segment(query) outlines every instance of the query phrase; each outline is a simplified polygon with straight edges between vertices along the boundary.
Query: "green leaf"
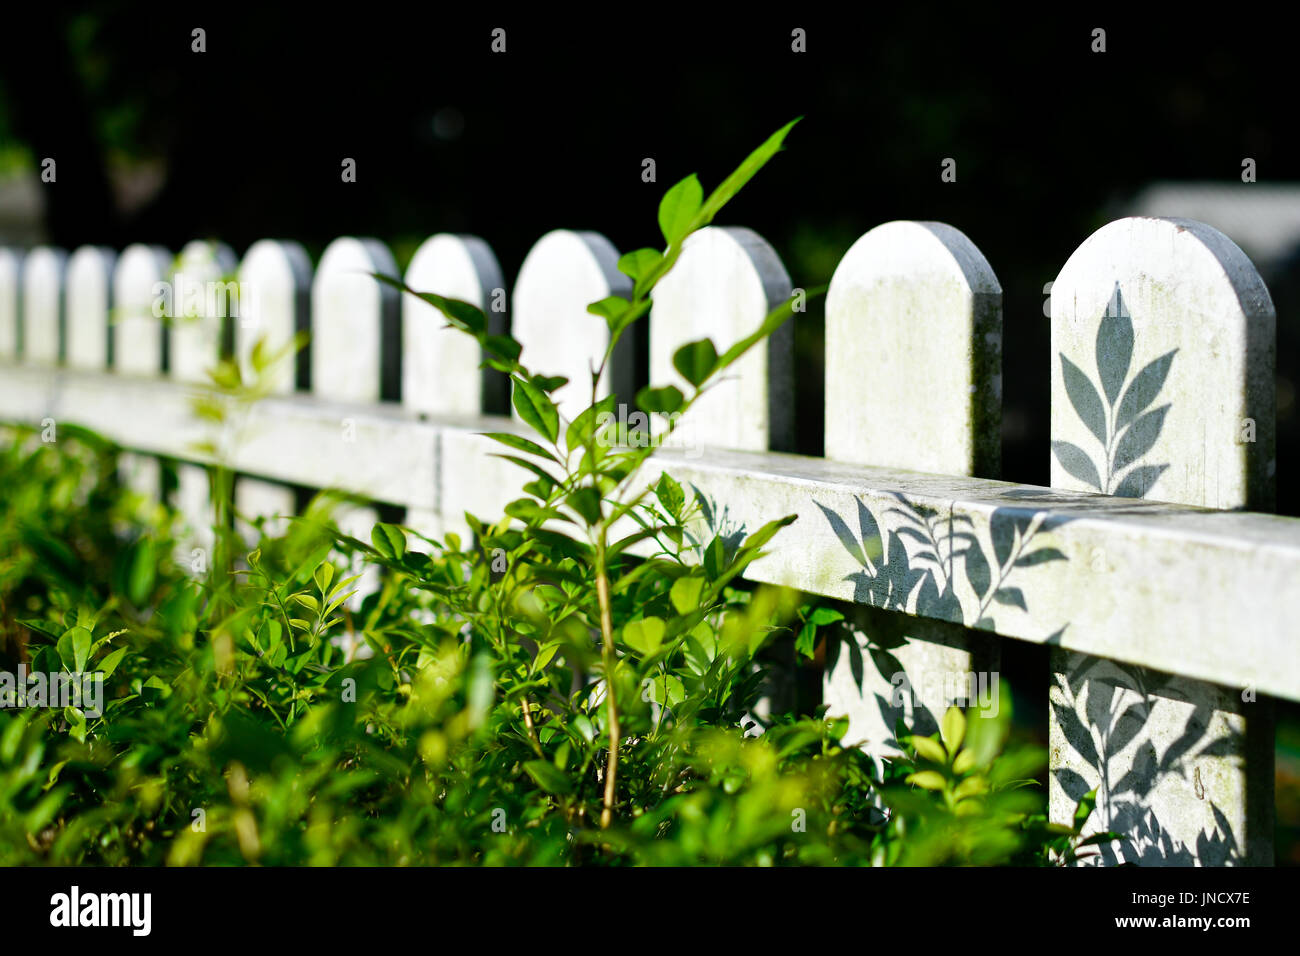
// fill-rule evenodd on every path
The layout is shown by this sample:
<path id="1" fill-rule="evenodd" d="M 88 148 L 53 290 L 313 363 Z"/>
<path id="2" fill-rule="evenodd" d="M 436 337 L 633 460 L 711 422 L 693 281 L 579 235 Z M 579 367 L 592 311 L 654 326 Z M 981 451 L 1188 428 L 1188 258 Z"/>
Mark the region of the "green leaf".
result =
<path id="1" fill-rule="evenodd" d="M 649 273 L 661 263 L 664 257 L 659 251 L 651 248 L 642 248 L 625 254 L 618 259 L 617 268 L 636 282 Z"/>
<path id="2" fill-rule="evenodd" d="M 927 790 L 943 790 L 946 784 L 945 778 L 937 771 L 927 770 L 911 774 L 906 777 L 906 782 Z"/>
<path id="3" fill-rule="evenodd" d="M 815 658 L 816 639 L 817 627 L 810 623 L 805 623 L 801 628 L 795 643 L 796 653 L 801 654 L 808 659 Z"/>
<path id="4" fill-rule="evenodd" d="M 802 117 L 797 117 L 770 136 L 742 162 L 740 166 L 717 187 L 703 204 L 692 228 L 699 228 L 710 223 L 715 216 L 782 148 L 787 135 Z"/>
<path id="5" fill-rule="evenodd" d="M 77 673 L 83 672 L 86 661 L 89 655 L 92 642 L 92 636 L 90 631 L 84 627 L 77 626 L 70 629 L 61 636 L 57 643 L 57 651 L 63 665 L 67 670 Z"/>
<path id="6" fill-rule="evenodd" d="M 521 419 L 553 443 L 558 436 L 559 419 L 557 407 L 543 389 L 529 382 L 516 378 L 514 382 L 513 397 L 513 404 Z"/>
<path id="7" fill-rule="evenodd" d="M 671 414 L 678 411 L 684 403 L 684 397 L 681 391 L 673 385 L 655 388 L 645 387 L 638 392 L 636 399 L 638 406 L 648 412 L 652 413 Z"/>
<path id="8" fill-rule="evenodd" d="M 539 444 L 527 438 L 510 433 L 500 432 L 487 432 L 479 434 L 523 452 L 547 459 L 558 464 L 558 459 Z"/>
<path id="9" fill-rule="evenodd" d="M 655 489 L 656 496 L 667 511 L 674 519 L 680 521 L 685 502 L 685 496 L 680 484 L 664 471 L 660 477 Z"/>
<path id="10" fill-rule="evenodd" d="M 555 795 L 569 793 L 572 788 L 571 782 L 567 776 L 550 762 L 538 759 L 530 761 L 524 764 L 524 769 L 539 787 L 548 793 Z"/>
<path id="11" fill-rule="evenodd" d="M 686 380 L 698 388 L 716 368 L 718 361 L 718 354 L 712 341 L 707 338 L 683 345 L 673 355 L 673 365 Z"/>
<path id="12" fill-rule="evenodd" d="M 482 310 L 470 303 L 412 289 L 399 279 L 381 274 L 370 274 L 378 281 L 408 293 L 431 305 L 444 315 L 451 325 L 476 335 L 483 335 L 488 325 L 486 316 Z"/>
<path id="13" fill-rule="evenodd" d="M 97 672 L 101 673 L 105 680 L 112 675 L 127 651 L 126 647 L 115 650 L 101 659 L 96 668 Z"/>
<path id="14" fill-rule="evenodd" d="M 658 222 L 666 243 L 670 246 L 680 242 L 691 230 L 692 224 L 700 210 L 703 199 L 703 188 L 697 176 L 692 174 L 679 182 L 668 190 L 661 201 L 658 213 Z"/>
<path id="15" fill-rule="evenodd" d="M 587 312 L 604 317 L 611 331 L 617 327 L 619 319 L 632 304 L 626 299 L 619 296 L 610 296 L 587 305 Z"/>
<path id="16" fill-rule="evenodd" d="M 807 618 L 808 622 L 816 626 L 823 626 L 844 620 L 844 615 L 839 611 L 833 608 L 822 606 L 814 609 Z"/>
<path id="17" fill-rule="evenodd" d="M 589 486 L 584 486 L 577 489 L 566 496 L 565 501 L 587 524 L 593 526 L 599 522 L 601 515 L 601 497 L 596 488 Z"/>
<path id="18" fill-rule="evenodd" d="M 395 525 L 379 522 L 372 528 L 371 538 L 375 548 L 380 554 L 391 560 L 398 560 L 406 553 L 407 543 L 404 531 Z"/>
<path id="19" fill-rule="evenodd" d="M 665 628 L 665 622 L 661 619 L 653 616 L 630 622 L 623 629 L 623 642 L 644 656 L 652 656 L 662 644 Z"/>
<path id="20" fill-rule="evenodd" d="M 1096 807 L 1097 791 L 1094 789 L 1084 794 L 1080 800 L 1073 815 L 1074 832 L 1081 831 L 1088 818 Z"/>
<path id="21" fill-rule="evenodd" d="M 951 705 L 945 713 L 941 723 L 941 739 L 948 753 L 953 754 L 957 753 L 960 748 L 965 735 L 966 719 L 961 709 Z"/>
<path id="22" fill-rule="evenodd" d="M 127 596 L 135 607 L 143 607 L 154 590 L 156 577 L 156 562 L 154 545 L 152 539 L 146 537 L 138 540 L 134 546 L 127 584 Z"/>
<path id="23" fill-rule="evenodd" d="M 322 561 L 313 573 L 313 579 L 317 586 L 322 596 L 327 596 L 332 582 L 335 571 L 334 566 L 327 561 Z"/>
<path id="24" fill-rule="evenodd" d="M 700 600 L 704 585 L 704 581 L 700 578 L 695 576 L 686 576 L 677 579 L 672 586 L 670 592 L 670 600 L 677 613 L 684 616 L 700 609 Z"/>
<path id="25" fill-rule="evenodd" d="M 915 735 L 909 740 L 919 757 L 934 763 L 943 764 L 947 763 L 947 753 L 942 745 L 930 737 Z"/>
<path id="26" fill-rule="evenodd" d="M 968 749 L 963 749 L 957 756 L 953 763 L 953 770 L 955 774 L 963 775 L 969 772 L 977 766 L 978 756 L 974 750 Z"/>

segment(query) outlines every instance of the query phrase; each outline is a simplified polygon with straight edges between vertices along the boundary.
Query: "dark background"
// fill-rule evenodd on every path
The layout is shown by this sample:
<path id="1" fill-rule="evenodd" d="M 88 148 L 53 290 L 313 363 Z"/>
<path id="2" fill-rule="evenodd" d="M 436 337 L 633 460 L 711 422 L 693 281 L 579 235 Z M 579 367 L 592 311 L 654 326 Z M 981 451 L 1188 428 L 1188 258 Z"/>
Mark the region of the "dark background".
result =
<path id="1" fill-rule="evenodd" d="M 158 242 L 175 250 L 191 238 L 220 237 L 240 253 L 259 237 L 297 238 L 315 255 L 339 234 L 373 235 L 389 243 L 403 266 L 420 240 L 437 231 L 474 232 L 493 245 L 509 281 L 533 241 L 554 227 L 595 229 L 624 250 L 657 243 L 657 200 L 676 179 L 697 171 L 708 189 L 782 122 L 802 114 L 788 147 L 730 206 L 722 222 L 753 227 L 777 248 L 798 287 L 822 284 L 855 238 L 889 219 L 936 219 L 959 227 L 983 250 L 1004 287 L 1004 479 L 1047 485 L 1050 345 L 1043 290 L 1077 246 L 1153 179 L 1239 182 L 1243 157 L 1256 158 L 1260 183 L 1300 180 L 1295 140 L 1294 40 L 1282 25 L 1230 10 L 1218 19 L 1180 14 L 1158 24 L 1126 10 L 1072 18 L 981 8 L 963 15 L 925 7 L 906 13 L 840 7 L 830 14 L 806 4 L 778 13 L 732 6 L 716 16 L 702 9 L 628 5 L 521 12 L 485 6 L 466 15 L 445 5 L 260 8 L 43 3 L 20 12 L 0 62 L 0 134 L 58 162 L 58 184 L 46 187 L 48 240 L 56 244 Z M 1294 281 L 1268 273 L 1279 309 L 1279 474 L 1300 468 L 1295 393 L 1297 340 Z M 820 306 L 796 323 L 799 451 L 821 454 L 822 416 Z M 128 212 L 116 208 L 106 169 L 136 163 L 161 169 L 162 187 L 151 200 Z M 1300 515 L 1300 502 L 1281 481 L 1278 510 Z M 357 183 L 340 182 L 341 158 L 357 159 Z M 491 29 L 507 29 L 507 53 L 490 52 Z M 191 29 L 207 30 L 207 53 L 191 53 Z M 807 30 L 807 53 L 791 53 L 792 28 Z M 1107 52 L 1093 54 L 1091 30 L 1107 29 Z M 641 161 L 654 157 L 659 181 L 642 183 Z M 940 182 L 940 163 L 955 158 L 957 182 Z"/>

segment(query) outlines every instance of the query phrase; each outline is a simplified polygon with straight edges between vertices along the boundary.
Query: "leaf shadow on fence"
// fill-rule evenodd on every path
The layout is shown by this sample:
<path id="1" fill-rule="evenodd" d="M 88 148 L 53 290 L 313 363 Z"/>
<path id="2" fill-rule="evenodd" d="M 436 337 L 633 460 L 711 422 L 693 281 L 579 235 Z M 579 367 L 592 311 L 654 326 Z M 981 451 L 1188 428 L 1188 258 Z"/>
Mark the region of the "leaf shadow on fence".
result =
<path id="1" fill-rule="evenodd" d="M 854 583 L 854 602 L 866 606 L 860 620 L 865 644 L 846 633 L 828 653 L 827 669 L 834 669 L 843 653 L 858 688 L 898 686 L 898 674 L 907 674 L 895 652 L 915 636 L 932 643 L 950 643 L 962 637 L 964 627 L 996 632 L 999 608 L 1028 609 L 1034 595 L 1023 569 L 1068 558 L 1056 548 L 1039 540 L 1039 536 L 1076 518 L 1013 504 L 995 509 L 989 520 L 987 550 L 967 517 L 916 503 L 896 492 L 894 505 L 876 515 L 860 498 L 856 500 L 855 529 L 845 517 L 815 501 L 841 545 L 859 568 L 845 578 Z M 1204 828 L 1194 847 L 1180 844 L 1158 818 L 1147 798 L 1163 775 L 1178 774 L 1196 782 L 1192 759 L 1238 752 L 1241 741 L 1230 734 L 1208 739 L 1213 711 L 1208 705 L 1195 706 L 1175 742 L 1158 754 L 1146 731 L 1157 699 L 1176 696 L 1178 680 L 1152 671 L 1058 650 L 1054 654 L 1084 661 L 1079 670 L 1059 679 L 1068 703 L 1053 701 L 1053 712 L 1072 754 L 1054 762 L 1053 777 L 1074 806 L 1094 786 L 1098 791 L 1098 807 L 1091 822 L 1096 829 L 1120 832 L 1126 839 L 1099 846 L 1099 859 L 1105 863 L 1177 864 L 1241 862 L 1243 854 L 1224 813 L 1211 803 L 1214 825 Z M 939 714 L 893 694 L 876 691 L 874 703 L 885 727 L 894 728 L 901 716 L 909 719 L 918 733 L 933 733 Z M 1080 694 L 1085 683 L 1094 682 L 1098 665 L 1127 676 L 1137 701 L 1116 694 Z M 1046 490 L 1020 489 L 1008 494 L 1019 499 L 1049 498 L 1056 505 L 1106 502 L 1093 495 L 1066 496 Z M 1145 513 L 1161 510 L 1160 502 L 1135 504 L 1126 512 Z M 1058 648 L 1068 621 L 1043 641 Z M 871 665 L 884 683 L 866 680 Z M 979 646 L 967 638 L 959 645 L 977 652 Z M 906 675 L 906 686 L 914 684 L 916 675 Z M 885 747 L 897 747 L 896 738 L 884 742 Z M 973 653 L 972 671 L 981 669 Z M 959 576 L 967 586 L 958 593 Z M 1084 701 L 1083 716 L 1074 706 Z M 939 620 L 917 621 L 915 615 Z M 1137 745 L 1136 757 L 1126 750 Z"/>
<path id="2" fill-rule="evenodd" d="M 1158 441 L 1172 402 L 1152 408 L 1168 377 L 1177 349 L 1162 354 L 1129 378 L 1135 339 L 1133 323 L 1117 283 L 1108 307 L 1099 324 L 1094 349 L 1100 388 L 1062 352 L 1059 356 L 1066 394 L 1078 418 L 1101 446 L 1100 459 L 1095 459 L 1076 444 L 1062 440 L 1052 440 L 1052 452 L 1066 473 L 1099 492 L 1122 497 L 1144 498 L 1170 465 L 1140 463 Z"/>
<path id="3" fill-rule="evenodd" d="M 902 493 L 893 493 L 894 503 L 878 515 L 860 498 L 855 499 L 856 532 L 845 517 L 814 500 L 838 540 L 860 569 L 845 577 L 854 584 L 853 602 L 859 606 L 856 623 L 864 643 L 852 634 L 843 634 L 828 647 L 827 669 L 833 671 L 844 653 L 856 687 L 865 692 L 867 659 L 882 680 L 874 685 L 892 687 L 892 692 L 874 694 L 883 727 L 895 728 L 902 719 L 914 732 L 929 734 L 938 729 L 939 716 L 911 688 L 934 685 L 926 676 L 908 672 L 895 651 L 911 642 L 960 649 L 971 653 L 969 672 L 964 675 L 944 675 L 947 686 L 942 703 L 988 704 L 990 672 L 996 669 L 996 640 L 985 632 L 995 630 L 996 607 L 1027 608 L 1026 597 L 1014 574 L 1016 570 L 1066 558 L 1057 548 L 1036 546 L 1038 535 L 1073 519 L 1015 505 L 996 509 L 990 521 L 989 551 L 975 531 L 971 517 L 909 500 Z M 888 747 L 898 746 L 893 737 L 882 742 Z M 1047 640 L 1058 641 L 1064 626 Z M 959 594 L 959 575 L 966 584 Z"/>
<path id="4" fill-rule="evenodd" d="M 827 673 L 833 672 L 844 655 L 859 693 L 874 685 L 872 705 L 885 728 L 894 729 L 902 718 L 913 732 L 931 734 L 942 716 L 909 689 L 922 683 L 899 660 L 898 650 L 919 637 L 927 642 L 972 650 L 972 671 L 982 671 L 979 644 L 970 638 L 997 631 L 997 615 L 1005 608 L 1028 612 L 1034 593 L 1027 569 L 1069 558 L 1039 536 L 1083 516 L 1093 507 L 1115 514 L 1156 514 L 1171 506 L 1157 501 L 1138 501 L 1117 510 L 1112 500 L 1093 494 L 1022 488 L 1005 493 L 1012 503 L 994 508 L 982 541 L 969 517 L 892 494 L 892 503 L 875 511 L 859 496 L 849 517 L 814 500 L 838 542 L 856 567 L 844 578 L 853 584 L 854 619 L 827 645 Z M 1057 655 L 1081 662 L 1077 668 L 1059 676 L 1051 708 L 1069 750 L 1053 761 L 1052 779 L 1074 806 L 1088 790 L 1097 789 L 1099 798 L 1088 828 L 1121 833 L 1125 839 L 1099 845 L 1097 862 L 1149 865 L 1235 864 L 1247 858 L 1223 810 L 1211 801 L 1207 808 L 1212 819 L 1192 844 L 1177 841 L 1148 799 L 1160 778 L 1178 774 L 1200 793 L 1196 760 L 1241 752 L 1241 734 L 1230 731 L 1210 739 L 1214 708 L 1179 693 L 1180 678 L 1061 649 L 1068 620 L 1043 640 Z M 726 509 L 694 487 L 709 532 L 727 542 L 739 542 L 745 529 Z M 1157 751 L 1163 724 L 1151 725 L 1153 711 L 1164 700 L 1193 704 L 1174 743 Z M 1049 507 L 1069 507 L 1070 513 L 1055 513 L 1033 504 L 1038 499 Z M 894 735 L 877 743 L 894 750 L 899 743 Z M 964 703 L 975 706 L 973 687 Z M 870 667 L 882 681 L 868 681 Z M 1092 686 L 1113 691 L 1090 693 Z"/>
<path id="5" fill-rule="evenodd" d="M 1206 802 L 1214 824 L 1203 828 L 1193 846 L 1176 838 L 1150 805 L 1149 797 L 1158 783 L 1174 775 L 1184 780 L 1200 802 L 1207 798 L 1199 758 L 1220 758 L 1244 752 L 1244 735 L 1233 726 L 1216 735 L 1212 734 L 1215 706 L 1198 694 L 1185 692 L 1177 676 L 1081 654 L 1058 652 L 1052 708 L 1058 728 L 1071 752 L 1071 761 L 1062 761 L 1052 776 L 1073 803 L 1095 787 L 1098 800 L 1092 823 L 1096 828 L 1125 834 L 1128 840 L 1098 845 L 1099 863 L 1147 865 L 1232 865 L 1246 862 L 1246 848 L 1240 846 L 1225 813 L 1211 800 Z M 1191 708 L 1177 737 L 1160 753 L 1147 728 L 1157 728 L 1156 738 L 1169 721 L 1168 707 Z M 1068 762 L 1084 765 L 1092 780 L 1069 766 Z"/>

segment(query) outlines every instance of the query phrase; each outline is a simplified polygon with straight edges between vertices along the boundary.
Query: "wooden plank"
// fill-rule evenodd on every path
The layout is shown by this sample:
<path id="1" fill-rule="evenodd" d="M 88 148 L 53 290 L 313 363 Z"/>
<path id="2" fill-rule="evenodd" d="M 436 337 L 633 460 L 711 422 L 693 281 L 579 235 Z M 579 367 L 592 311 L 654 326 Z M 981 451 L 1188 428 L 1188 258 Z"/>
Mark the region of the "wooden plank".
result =
<path id="1" fill-rule="evenodd" d="M 726 511 L 730 523 L 750 530 L 789 513 L 799 517 L 774 540 L 772 553 L 752 565 L 750 578 L 857 603 L 882 604 L 879 587 L 861 574 L 869 555 L 881 554 L 914 513 L 932 512 L 940 525 L 968 528 L 988 560 L 1050 547 L 1061 552 L 1061 559 L 1012 565 L 1004 585 L 1021 589 L 1025 605 L 986 603 L 969 583 L 966 553 L 950 554 L 958 602 L 936 601 L 929 591 L 914 587 L 900 603 L 905 614 L 964 624 L 1022 640 L 1048 644 L 1300 701 L 1300 641 L 1294 625 L 1294 608 L 1300 605 L 1300 519 L 1121 498 L 972 478 L 869 467 L 792 455 L 718 450 L 699 460 L 662 448 L 646 468 L 647 481 L 664 469 Z M 449 477 L 504 467 L 500 483 L 479 482 L 484 517 L 516 496 L 526 474 L 504 462 L 464 453 L 479 432 L 519 427 L 506 418 L 420 420 L 401 407 L 327 403 L 309 395 L 264 399 L 250 417 L 252 439 L 236 449 L 234 467 L 245 473 L 290 483 L 333 486 L 395 504 L 458 516 L 444 489 Z M 192 418 L 189 389 L 182 384 L 136 380 L 85 372 L 55 371 L 50 391 L 33 387 L 52 373 L 0 365 L 0 418 L 37 423 L 45 416 L 85 425 L 140 451 L 184 457 L 204 426 Z M 922 563 L 905 535 L 884 582 L 903 587 Z M 344 420 L 353 424 L 355 443 L 332 441 Z"/>

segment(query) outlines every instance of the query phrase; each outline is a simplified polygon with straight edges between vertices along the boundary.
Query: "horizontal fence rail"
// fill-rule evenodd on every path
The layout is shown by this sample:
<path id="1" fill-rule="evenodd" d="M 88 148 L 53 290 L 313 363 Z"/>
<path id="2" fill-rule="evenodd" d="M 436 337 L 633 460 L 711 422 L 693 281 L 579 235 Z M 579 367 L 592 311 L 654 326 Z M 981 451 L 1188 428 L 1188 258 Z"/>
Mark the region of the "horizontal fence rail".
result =
<path id="1" fill-rule="evenodd" d="M 1253 266 L 1227 236 L 1191 220 L 1126 219 L 1099 229 L 1068 261 L 1052 288 L 1052 489 L 998 481 L 1001 402 L 1002 289 L 988 261 L 965 235 L 945 223 L 895 222 L 874 228 L 849 249 L 832 277 L 826 303 L 826 458 L 791 456 L 793 368 L 790 325 L 738 364 L 651 460 L 646 481 L 668 471 L 702 502 L 701 533 L 732 535 L 796 514 L 746 576 L 850 603 L 850 629 L 828 657 L 823 695 L 831 713 L 850 717 L 846 740 L 883 757 L 895 752 L 894 719 L 906 716 L 922 731 L 978 677 L 997 676 L 1001 637 L 1051 646 L 1049 813 L 1065 823 L 1085 790 L 1099 791 L 1089 829 L 1122 832 L 1128 839 L 1103 846 L 1101 862 L 1229 864 L 1272 862 L 1272 697 L 1300 701 L 1300 520 L 1270 516 L 1275 479 L 1273 302 Z M 210 519 L 206 467 L 219 459 L 240 473 L 235 504 L 246 515 L 286 515 L 294 510 L 293 486 L 330 487 L 405 509 L 408 525 L 433 536 L 466 531 L 465 512 L 495 519 L 525 478 L 480 432 L 510 430 L 508 380 L 479 366 L 477 345 L 443 325 L 431 307 L 368 276 L 398 274 L 392 255 L 378 240 L 346 237 L 331 244 L 315 267 L 297 243 L 261 240 L 240 261 L 220 243 L 189 243 L 176 258 L 156 247 L 0 250 L 0 420 L 85 425 L 131 450 L 123 471 L 144 490 L 159 491 L 157 456 L 179 460 L 177 500 L 201 548 Z M 404 275 L 408 286 L 473 302 L 522 343 L 525 363 L 572 380 L 555 395 L 566 417 L 584 403 L 575 383 L 608 343 L 606 324 L 585 305 L 629 290 L 614 247 L 597 233 L 556 230 L 539 239 L 509 294 L 491 247 L 478 237 L 437 234 L 419 248 Z M 683 343 L 709 335 L 721 351 L 756 327 L 771 308 L 800 295 L 772 246 L 748 229 L 709 227 L 692 236 L 656 295 L 647 330 L 620 343 L 599 393 L 616 395 L 626 416 L 646 368 L 656 386 L 673 381 L 672 354 Z M 235 355 L 250 379 L 265 375 L 264 393 L 219 430 L 194 412 L 202 378 L 219 355 Z M 361 531 L 376 512 L 357 507 L 346 520 Z"/>

